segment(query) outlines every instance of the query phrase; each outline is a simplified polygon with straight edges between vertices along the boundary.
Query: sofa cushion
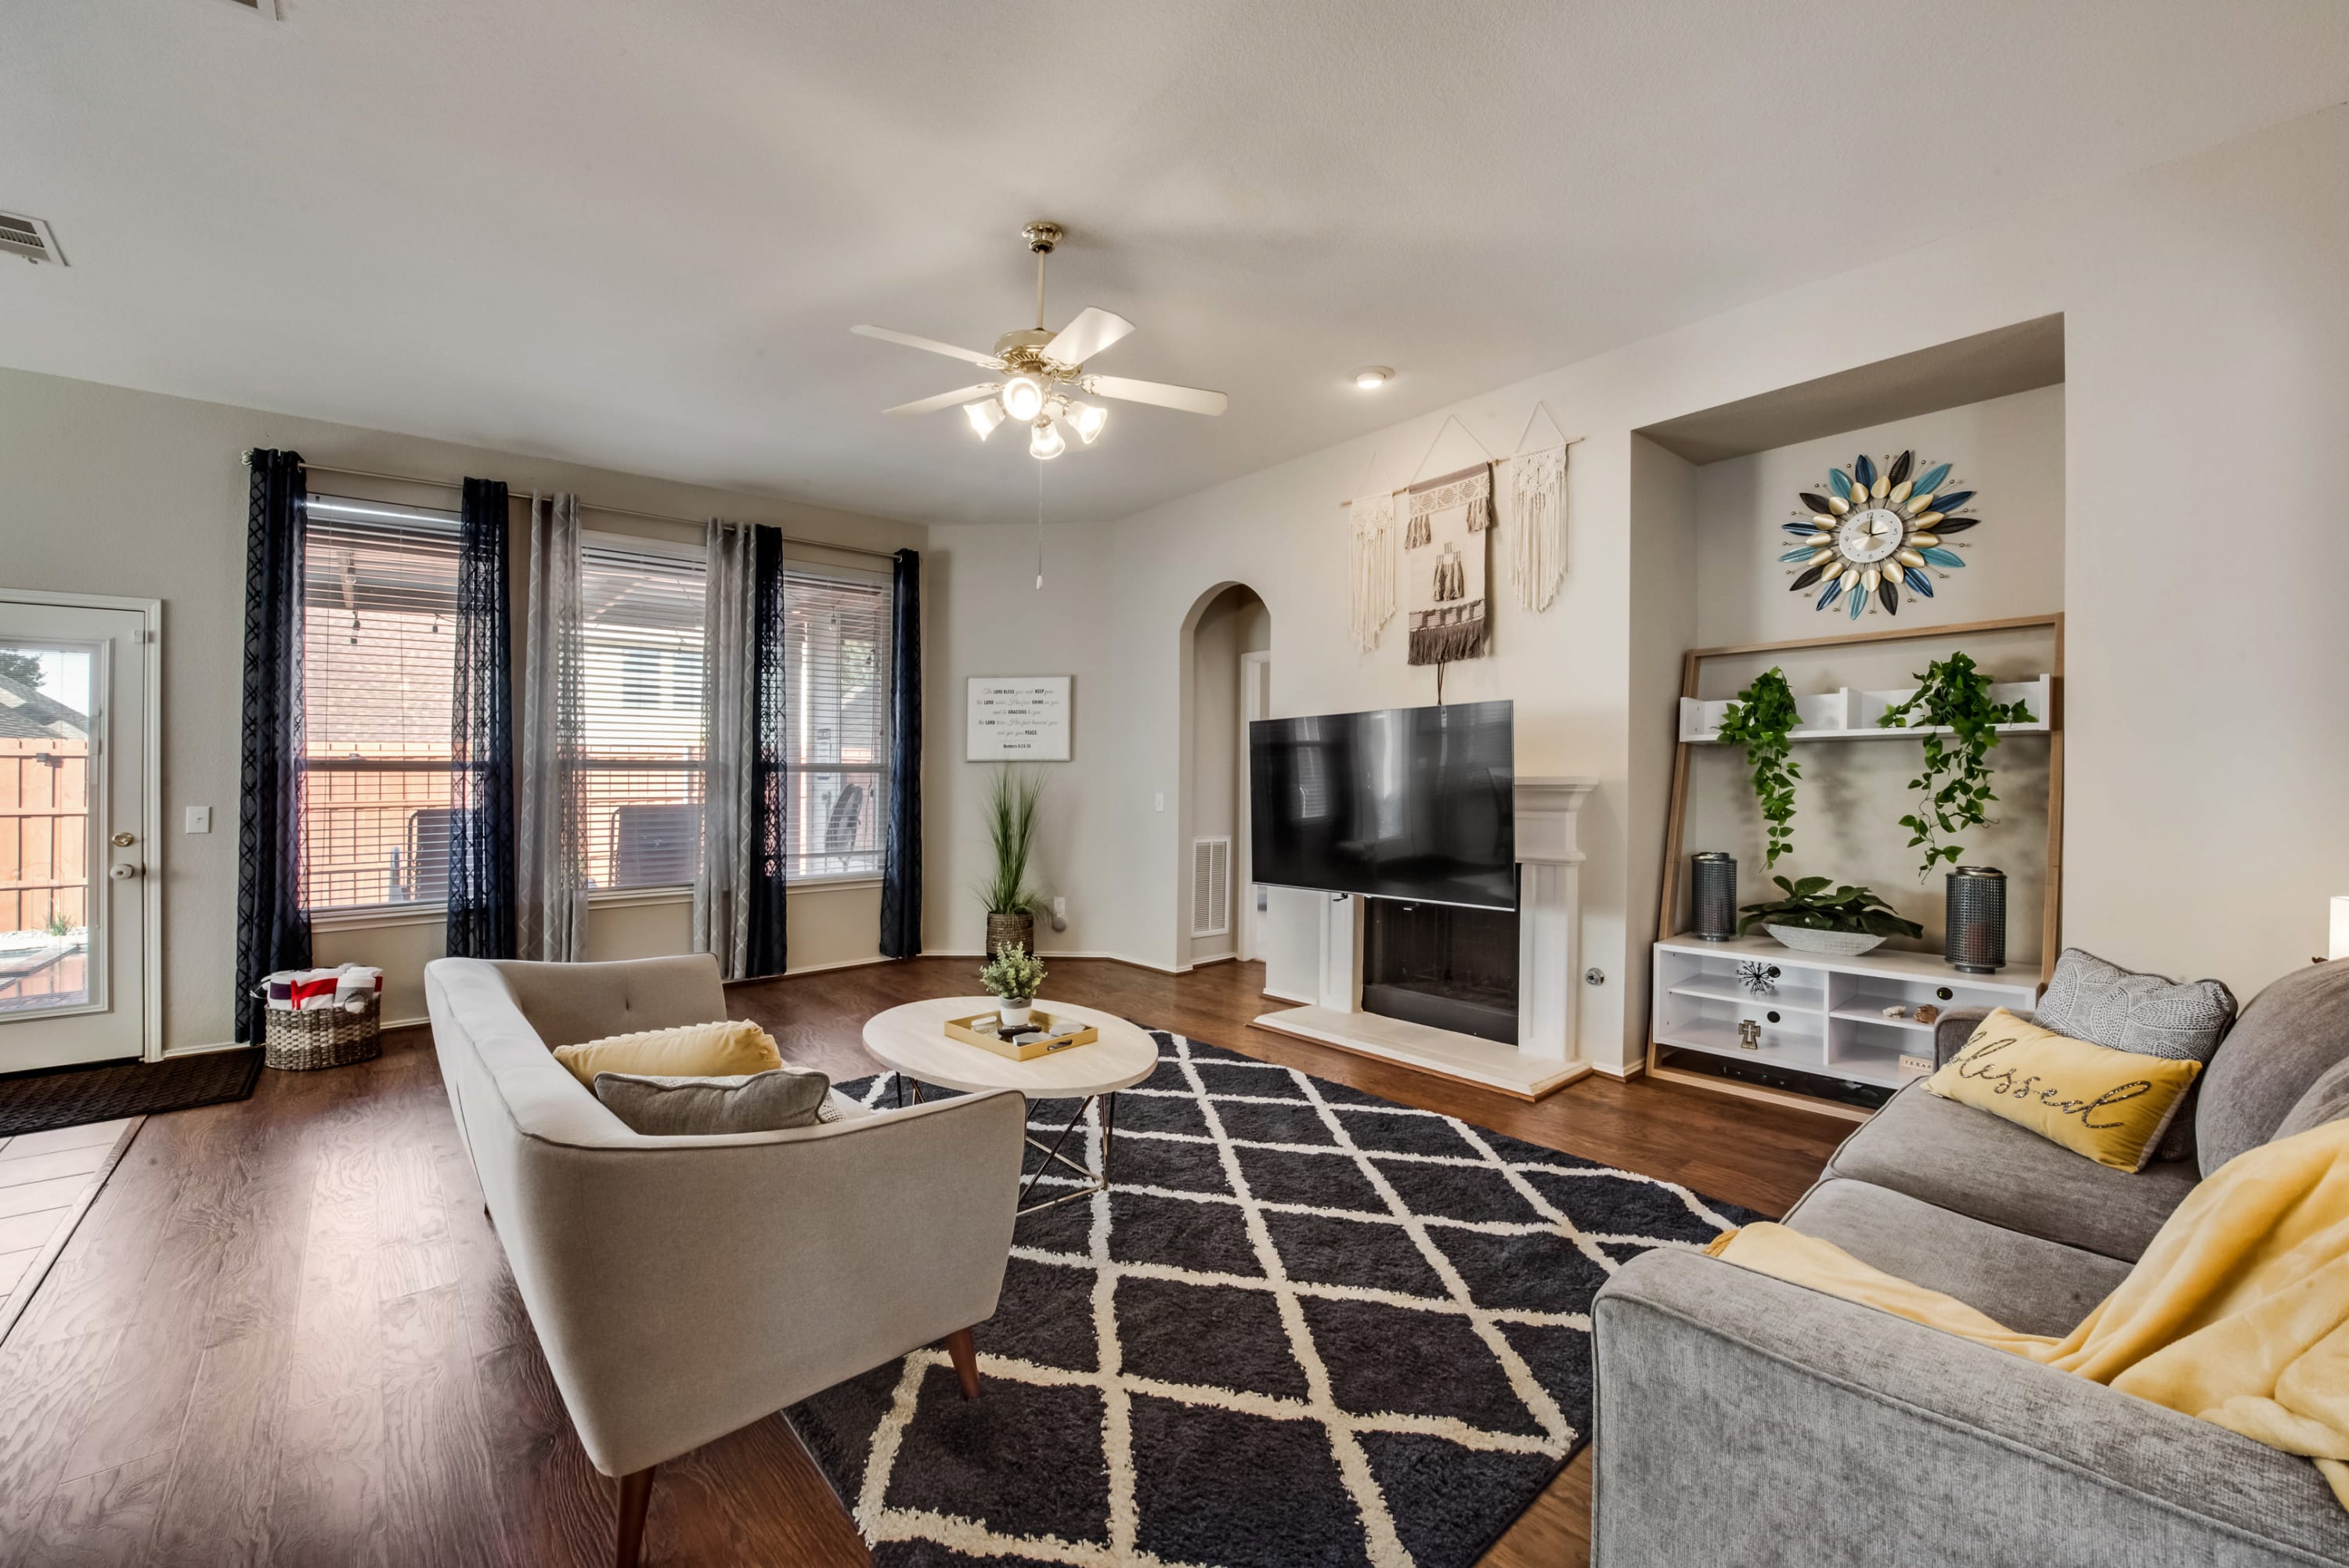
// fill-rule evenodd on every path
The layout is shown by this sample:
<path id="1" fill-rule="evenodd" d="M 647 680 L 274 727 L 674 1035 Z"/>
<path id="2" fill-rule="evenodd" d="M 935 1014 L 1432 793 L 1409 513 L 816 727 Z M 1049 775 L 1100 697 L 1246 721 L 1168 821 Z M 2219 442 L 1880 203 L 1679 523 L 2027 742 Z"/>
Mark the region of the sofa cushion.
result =
<path id="1" fill-rule="evenodd" d="M 2015 1331 L 2060 1336 L 2068 1333 L 2131 1272 L 2125 1262 L 1986 1223 L 1869 1182 L 1832 1177 L 1814 1187 L 1786 1219 L 1790 1228 L 1840 1247 L 1862 1262 L 1917 1284 L 1953 1296 Z"/>
<path id="2" fill-rule="evenodd" d="M 830 1083 L 825 1074 L 785 1068 L 754 1074 L 711 1077 L 634 1075 L 605 1071 L 597 1074 L 592 1086 L 596 1098 L 634 1131 L 650 1136 L 699 1136 L 771 1131 L 815 1125 L 827 1102 Z"/>
<path id="3" fill-rule="evenodd" d="M 2246 1007 L 2204 1078 L 2197 1112 L 2198 1151 L 2202 1172 L 2210 1174 L 2237 1155 L 2272 1139 L 2289 1112 L 2330 1068 L 2349 1057 L 2349 959 L 2296 970 L 2261 990 Z"/>
<path id="4" fill-rule="evenodd" d="M 1983 1111 L 1934 1097 L 1920 1080 L 1902 1089 L 1838 1150 L 1828 1164 L 1829 1173 L 1869 1181 L 1989 1223 L 2122 1261 L 2135 1261 L 2199 1178 L 2194 1161 L 2155 1161 L 2136 1174 L 2107 1169 Z"/>
<path id="5" fill-rule="evenodd" d="M 2109 1168 L 2135 1173 L 2149 1161 L 2202 1067 L 2197 1061 L 2168 1059 L 2091 1044 L 2024 1022 L 2001 1007 L 1989 1013 L 1962 1053 L 1930 1076 L 1927 1088 L 1937 1096 L 1985 1110 Z"/>
<path id="6" fill-rule="evenodd" d="M 618 1035 L 554 1048 L 553 1057 L 583 1083 L 592 1087 L 597 1074 L 605 1072 L 665 1077 L 709 1077 L 752 1074 L 779 1068 L 783 1063 L 773 1039 L 753 1023 L 720 1021 Z"/>
<path id="7" fill-rule="evenodd" d="M 2034 1013 L 2036 1023 L 2063 1036 L 2111 1048 L 2176 1060 L 2208 1064 L 2237 1015 L 2237 1001 L 2225 985 L 2214 979 L 2176 983 L 2162 975 L 2128 971 L 2077 948 L 2064 948 Z M 2183 1111 L 2170 1125 L 2155 1157 L 2166 1160 L 2190 1159 L 2195 1151 L 2191 1090 Z"/>
<path id="8" fill-rule="evenodd" d="M 2349 1115 L 2349 1059 L 2344 1059 L 2323 1073 L 2294 1105 L 2278 1127 L 2271 1141 L 2278 1141 Z"/>

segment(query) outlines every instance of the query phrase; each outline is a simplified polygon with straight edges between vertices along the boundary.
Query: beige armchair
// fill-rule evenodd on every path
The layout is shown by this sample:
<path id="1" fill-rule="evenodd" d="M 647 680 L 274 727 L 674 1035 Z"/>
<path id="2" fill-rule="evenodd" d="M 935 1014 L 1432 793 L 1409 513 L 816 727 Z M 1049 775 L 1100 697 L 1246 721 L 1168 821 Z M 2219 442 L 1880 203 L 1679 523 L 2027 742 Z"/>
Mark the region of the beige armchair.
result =
<path id="1" fill-rule="evenodd" d="M 443 1079 L 518 1287 L 585 1451 L 600 1470 L 622 1479 L 616 1561 L 634 1563 L 655 1466 L 909 1350 L 946 1339 L 968 1396 L 978 1393 L 971 1326 L 995 1313 L 1011 1238 L 1026 1109 L 1017 1093 L 975 1095 L 779 1133 L 676 1138 L 639 1136 L 619 1121 L 551 1055 L 552 1047 L 614 1034 L 719 1019 L 727 1016 L 715 959 L 698 955 L 622 963 L 562 965 L 443 958 L 426 967 L 426 993 Z"/>

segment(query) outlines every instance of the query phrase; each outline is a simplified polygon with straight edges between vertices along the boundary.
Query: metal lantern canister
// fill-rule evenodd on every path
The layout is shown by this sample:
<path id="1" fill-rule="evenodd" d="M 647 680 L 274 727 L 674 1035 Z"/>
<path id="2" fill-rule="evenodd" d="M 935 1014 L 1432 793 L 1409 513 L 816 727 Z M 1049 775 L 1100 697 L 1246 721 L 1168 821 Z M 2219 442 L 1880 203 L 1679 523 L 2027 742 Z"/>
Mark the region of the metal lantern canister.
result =
<path id="1" fill-rule="evenodd" d="M 1948 873 L 1945 909 L 1945 958 L 1961 973 L 1989 974 L 1997 972 L 2006 962 L 2006 876 L 2000 869 L 1961 865 Z"/>
<path id="2" fill-rule="evenodd" d="M 1692 912 L 1694 935 L 1702 941 L 1724 942 L 1735 937 L 1737 922 L 1737 868 L 1735 860 L 1724 851 L 1708 851 L 1692 854 Z"/>

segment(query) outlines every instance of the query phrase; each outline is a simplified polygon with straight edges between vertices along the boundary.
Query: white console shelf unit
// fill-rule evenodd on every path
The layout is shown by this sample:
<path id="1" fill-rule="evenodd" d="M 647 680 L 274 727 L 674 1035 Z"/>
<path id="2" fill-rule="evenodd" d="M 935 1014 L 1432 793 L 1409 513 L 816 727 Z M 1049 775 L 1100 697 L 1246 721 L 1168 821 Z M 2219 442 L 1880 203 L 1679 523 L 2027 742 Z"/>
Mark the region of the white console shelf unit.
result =
<path id="1" fill-rule="evenodd" d="M 1916 1006 L 2032 1008 L 2040 992 L 2035 965 L 2016 965 L 1997 975 L 1965 975 L 1931 954 L 1882 949 L 1850 958 L 1800 954 L 1760 934 L 1716 944 L 1684 935 L 1661 942 L 1653 948 L 1652 1037 L 1655 1047 L 1682 1049 L 1887 1088 L 1898 1087 L 1918 1073 L 1900 1065 L 1903 1055 L 1931 1060 L 1933 1026 L 1883 1016 L 1887 1006 Z M 1738 980 L 1738 965 L 1753 960 L 1779 968 L 1775 995 L 1750 994 Z M 1739 1040 L 1739 1025 L 1748 1019 L 1762 1024 L 1759 1048 L 1746 1049 Z M 1833 1112 L 1851 1109 L 1822 1102 L 1816 1108 Z"/>
<path id="2" fill-rule="evenodd" d="M 1787 732 L 1789 740 L 1887 738 L 1920 736 L 1936 730 L 1947 734 L 1947 727 L 1880 727 L 1881 716 L 1912 696 L 1916 687 L 1868 690 L 1842 687 L 1833 691 L 1795 696 L 1799 722 Z M 2000 704 L 2022 701 L 2032 717 L 2029 722 L 1994 726 L 2001 734 L 2048 733 L 2051 727 L 2054 677 L 2044 673 L 2030 680 L 1992 684 L 1992 699 Z M 1710 700 L 1683 696 L 1679 702 L 1679 741 L 1717 745 L 1723 716 L 1734 699 Z"/>

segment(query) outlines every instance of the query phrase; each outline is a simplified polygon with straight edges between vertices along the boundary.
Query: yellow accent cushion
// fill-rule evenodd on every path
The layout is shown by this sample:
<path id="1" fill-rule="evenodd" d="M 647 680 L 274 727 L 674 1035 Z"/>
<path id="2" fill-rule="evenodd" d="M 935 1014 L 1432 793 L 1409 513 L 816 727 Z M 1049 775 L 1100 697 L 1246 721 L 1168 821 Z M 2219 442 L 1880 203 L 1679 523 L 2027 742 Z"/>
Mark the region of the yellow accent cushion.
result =
<path id="1" fill-rule="evenodd" d="M 713 1077 L 756 1074 L 783 1066 L 777 1045 L 766 1032 L 748 1021 L 720 1021 L 613 1037 L 554 1048 L 553 1056 L 591 1090 L 595 1075 L 605 1072 L 660 1077 Z"/>
<path id="2" fill-rule="evenodd" d="M 1982 1022 L 1962 1049 L 1927 1080 L 1930 1093 L 1991 1112 L 2108 1167 L 2133 1172 L 2142 1170 L 2201 1068 L 2201 1064 L 2108 1048 L 2054 1034 L 1998 1008 Z"/>

